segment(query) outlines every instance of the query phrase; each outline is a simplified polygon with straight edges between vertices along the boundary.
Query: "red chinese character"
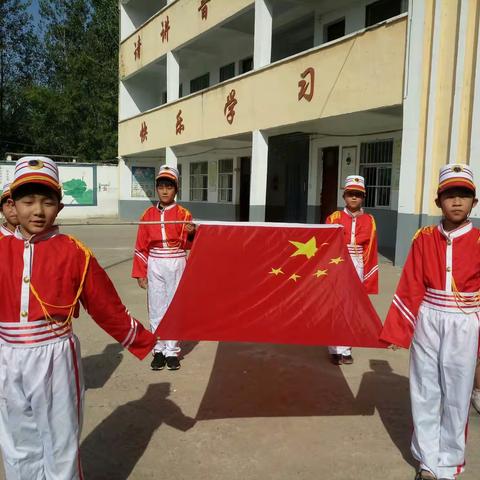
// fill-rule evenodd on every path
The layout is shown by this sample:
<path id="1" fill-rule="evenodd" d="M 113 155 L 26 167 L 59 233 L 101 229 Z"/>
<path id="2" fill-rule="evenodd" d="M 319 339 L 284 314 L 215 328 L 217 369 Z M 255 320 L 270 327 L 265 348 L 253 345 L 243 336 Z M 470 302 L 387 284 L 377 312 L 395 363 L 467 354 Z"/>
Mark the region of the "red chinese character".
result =
<path id="1" fill-rule="evenodd" d="M 227 97 L 227 101 L 224 108 L 224 114 L 226 117 L 229 124 L 232 124 L 235 116 L 235 106 L 236 106 L 238 102 L 236 98 L 235 99 L 236 92 L 233 88 L 230 93 Z"/>
<path id="2" fill-rule="evenodd" d="M 199 7 L 198 6 L 198 11 L 202 13 L 201 14 L 202 20 L 207 20 L 208 16 L 208 7 L 207 3 L 211 2 L 209 1 L 211 0 L 201 0 L 201 3 Z"/>
<path id="3" fill-rule="evenodd" d="M 141 45 L 142 45 L 140 36 L 138 36 L 137 42 L 134 42 L 135 49 L 134 50 L 134 56 L 135 60 L 140 59 L 141 53 Z"/>
<path id="4" fill-rule="evenodd" d="M 298 82 L 299 91 L 298 96 L 298 101 L 304 98 L 309 102 L 311 101 L 314 95 L 315 79 L 315 72 L 314 68 L 310 67 L 304 71 L 301 75 L 302 80 Z M 305 80 L 307 76 L 310 79 Z"/>
<path id="5" fill-rule="evenodd" d="M 146 122 L 145 121 L 141 124 L 140 135 L 141 143 L 144 143 L 147 139 L 148 134 L 148 130 Z"/>
<path id="6" fill-rule="evenodd" d="M 179 110 L 176 117 L 176 135 L 180 135 L 185 129 L 185 127 L 183 123 L 183 119 L 181 116 L 182 110 Z"/>
<path id="7" fill-rule="evenodd" d="M 162 28 L 161 34 L 162 42 L 163 44 L 166 40 L 167 43 L 169 39 L 169 33 L 170 27 L 169 18 L 167 14 L 166 20 L 161 22 Z"/>

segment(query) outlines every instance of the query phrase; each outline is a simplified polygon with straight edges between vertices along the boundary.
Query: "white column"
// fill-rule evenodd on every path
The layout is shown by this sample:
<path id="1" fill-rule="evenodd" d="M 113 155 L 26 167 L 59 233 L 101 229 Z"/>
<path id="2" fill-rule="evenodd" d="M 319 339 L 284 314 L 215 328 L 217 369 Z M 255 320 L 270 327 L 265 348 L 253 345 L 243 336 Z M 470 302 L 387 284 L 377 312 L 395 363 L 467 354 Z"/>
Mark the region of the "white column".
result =
<path id="1" fill-rule="evenodd" d="M 177 166 L 177 157 L 174 151 L 171 147 L 166 147 L 166 153 L 165 157 L 166 161 L 166 164 L 170 166 L 175 167 Z"/>
<path id="2" fill-rule="evenodd" d="M 255 20 L 254 43 L 254 69 L 256 69 L 268 65 L 271 61 L 272 37 L 272 7 L 269 0 L 255 0 Z"/>
<path id="3" fill-rule="evenodd" d="M 252 149 L 251 172 L 250 195 L 250 208 L 249 221 L 265 221 L 266 198 L 267 188 L 268 154 L 268 136 L 259 130 L 252 131 Z"/>
<path id="4" fill-rule="evenodd" d="M 470 145 L 470 154 L 469 163 L 473 171 L 474 176 L 474 180 L 477 186 L 477 198 L 479 195 L 479 190 L 478 186 L 480 183 L 480 134 L 477 132 L 480 132 L 480 32 L 477 38 L 477 47 L 476 68 L 473 105 Z M 479 205 L 472 211 L 472 216 L 478 218 L 480 217 L 480 206 Z"/>
<path id="5" fill-rule="evenodd" d="M 167 52 L 167 58 L 166 62 L 167 68 L 167 103 L 179 99 L 179 90 L 180 68 L 177 55 L 172 52 Z"/>

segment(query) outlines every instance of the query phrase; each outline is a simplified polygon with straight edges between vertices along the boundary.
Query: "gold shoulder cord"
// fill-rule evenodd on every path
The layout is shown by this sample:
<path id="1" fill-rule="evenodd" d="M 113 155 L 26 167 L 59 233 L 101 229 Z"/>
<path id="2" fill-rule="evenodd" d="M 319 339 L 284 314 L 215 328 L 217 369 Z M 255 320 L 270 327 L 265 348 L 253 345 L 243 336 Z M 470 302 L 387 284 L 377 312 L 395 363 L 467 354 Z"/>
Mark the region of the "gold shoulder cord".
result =
<path id="1" fill-rule="evenodd" d="M 376 224 L 374 219 L 371 215 L 372 228 L 370 237 L 368 247 L 364 253 L 363 254 L 363 259 L 364 265 L 368 262 L 371 252 L 374 236 L 375 238 L 376 230 Z"/>
<path id="2" fill-rule="evenodd" d="M 68 236 L 76 245 L 79 248 L 85 253 L 85 262 L 80 284 L 75 297 L 72 303 L 67 305 L 57 305 L 51 304 L 42 300 L 31 282 L 30 285 L 30 290 L 39 303 L 46 320 L 48 321 L 50 327 L 54 324 L 61 327 L 71 324 L 77 303 L 82 292 L 90 260 L 93 255 L 91 251 L 78 240 L 71 236 Z M 58 309 L 63 309 L 68 310 L 67 318 L 63 321 L 59 321 L 52 317 L 48 311 L 47 307 Z"/>
<path id="3" fill-rule="evenodd" d="M 470 314 L 473 312 L 467 312 L 461 308 L 467 306 L 472 306 L 476 307 L 480 306 L 480 291 L 475 292 L 475 295 L 471 297 L 466 297 L 461 294 L 458 289 L 455 281 L 452 274 L 452 289 L 456 304 L 462 313 L 466 314 Z"/>

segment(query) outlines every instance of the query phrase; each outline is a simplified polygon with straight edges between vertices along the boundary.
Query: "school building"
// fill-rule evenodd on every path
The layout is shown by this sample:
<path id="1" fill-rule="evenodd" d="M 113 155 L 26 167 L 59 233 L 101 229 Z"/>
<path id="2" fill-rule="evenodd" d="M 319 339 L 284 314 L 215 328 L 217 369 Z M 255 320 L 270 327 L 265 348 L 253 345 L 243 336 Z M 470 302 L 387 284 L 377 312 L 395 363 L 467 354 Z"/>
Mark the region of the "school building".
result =
<path id="1" fill-rule="evenodd" d="M 245 221 L 320 222 L 342 203 L 342 186 L 345 175 L 363 174 L 368 184 L 366 206 L 377 220 L 380 250 L 402 264 L 416 229 L 439 219 L 434 203 L 439 167 L 447 162 L 465 162 L 471 164 L 480 183 L 480 1 L 471 0 L 120 0 L 121 30 L 119 77 L 119 125 L 120 189 L 119 215 L 125 218 L 137 218 L 154 197 L 152 184 L 156 169 L 163 163 L 177 166 L 182 174 L 178 200 L 193 212 L 194 218 Z M 480 219 L 479 207 L 471 215 Z"/>

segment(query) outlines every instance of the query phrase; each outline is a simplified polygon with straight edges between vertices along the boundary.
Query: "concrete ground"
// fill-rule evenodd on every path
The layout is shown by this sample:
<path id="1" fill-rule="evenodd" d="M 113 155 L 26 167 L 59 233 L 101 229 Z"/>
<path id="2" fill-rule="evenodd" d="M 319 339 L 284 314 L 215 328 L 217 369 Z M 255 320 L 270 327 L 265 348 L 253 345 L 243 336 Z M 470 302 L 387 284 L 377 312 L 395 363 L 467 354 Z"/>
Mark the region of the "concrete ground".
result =
<path id="1" fill-rule="evenodd" d="M 414 469 L 409 450 L 411 430 L 408 383 L 408 352 L 370 349 L 354 349 L 355 365 L 336 367 L 328 363 L 326 348 L 257 344 L 186 343 L 183 347 L 184 358 L 181 371 L 152 372 L 149 368 L 150 358 L 142 363 L 120 347 L 83 313 L 75 323 L 75 331 L 81 340 L 83 361 L 87 389 L 84 425 L 81 446 L 85 476 L 87 480 L 165 479 L 174 480 L 294 480 L 413 479 Z M 132 249 L 136 227 L 106 226 L 102 227 L 82 226 L 65 228 L 89 245 L 112 278 L 125 303 L 133 314 L 147 325 L 145 294 L 130 277 Z M 381 295 L 372 298 L 380 316 L 384 318 L 401 271 L 384 259 L 381 266 Z M 467 465 L 463 480 L 479 479 L 480 417 L 471 409 Z"/>

